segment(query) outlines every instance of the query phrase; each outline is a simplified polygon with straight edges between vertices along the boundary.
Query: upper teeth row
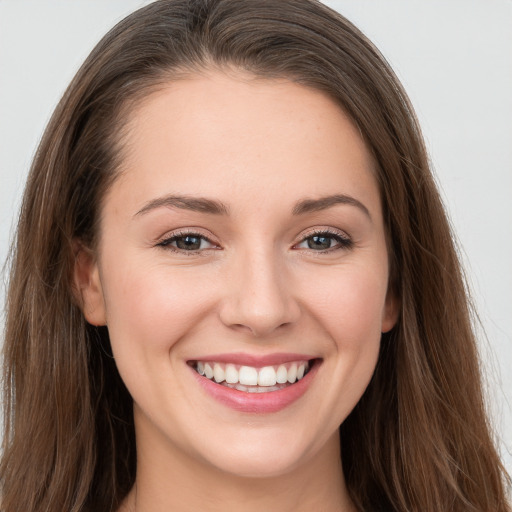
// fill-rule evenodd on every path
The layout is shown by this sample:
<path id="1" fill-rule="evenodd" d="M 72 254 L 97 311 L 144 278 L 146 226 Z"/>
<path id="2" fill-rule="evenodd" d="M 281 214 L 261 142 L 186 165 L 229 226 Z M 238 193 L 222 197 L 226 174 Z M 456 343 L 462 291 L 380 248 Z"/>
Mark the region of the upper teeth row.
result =
<path id="1" fill-rule="evenodd" d="M 275 367 L 269 366 L 258 368 L 247 366 L 237 366 L 233 364 L 228 364 L 205 362 L 198 361 L 196 365 L 196 369 L 199 374 L 205 376 L 209 379 L 213 379 L 218 383 L 225 381 L 230 384 L 235 384 L 239 383 L 248 386 L 254 385 L 263 386 L 275 386 L 276 384 L 293 383 L 302 378 L 309 368 L 308 362 L 296 362 L 280 365 Z"/>

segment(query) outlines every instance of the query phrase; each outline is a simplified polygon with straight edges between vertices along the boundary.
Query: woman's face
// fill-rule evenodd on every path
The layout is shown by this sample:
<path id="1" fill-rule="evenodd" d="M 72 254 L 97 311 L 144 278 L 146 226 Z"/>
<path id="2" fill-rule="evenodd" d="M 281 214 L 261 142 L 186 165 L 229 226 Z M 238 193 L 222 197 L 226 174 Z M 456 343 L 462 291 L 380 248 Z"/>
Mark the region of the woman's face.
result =
<path id="1" fill-rule="evenodd" d="M 115 359 L 122 377 L 133 398 L 139 456 L 193 460 L 238 475 L 267 476 L 278 475 L 337 450 L 337 429 L 362 396 L 377 363 L 381 333 L 393 327 L 396 313 L 393 300 L 388 295 L 388 258 L 379 191 L 372 171 L 373 163 L 358 131 L 331 98 L 286 80 L 270 81 L 233 73 L 212 72 L 175 82 L 148 97 L 130 116 L 120 175 L 103 201 L 97 260 L 84 260 L 76 272 L 84 297 L 84 313 L 91 324 L 107 324 Z"/>

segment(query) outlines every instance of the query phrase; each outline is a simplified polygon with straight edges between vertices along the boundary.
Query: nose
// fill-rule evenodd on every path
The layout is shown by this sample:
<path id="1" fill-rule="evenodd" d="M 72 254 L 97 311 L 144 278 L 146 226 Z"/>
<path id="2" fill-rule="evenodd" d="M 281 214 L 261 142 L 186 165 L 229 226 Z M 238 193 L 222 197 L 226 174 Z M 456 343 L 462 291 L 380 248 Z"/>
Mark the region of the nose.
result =
<path id="1" fill-rule="evenodd" d="M 292 281 L 283 263 L 274 255 L 272 249 L 264 251 L 247 253 L 231 265 L 226 285 L 226 294 L 220 309 L 220 319 L 228 327 L 237 330 L 246 331 L 256 337 L 263 337 L 271 335 L 284 327 L 296 323 L 300 315 L 300 306 L 293 293 Z"/>

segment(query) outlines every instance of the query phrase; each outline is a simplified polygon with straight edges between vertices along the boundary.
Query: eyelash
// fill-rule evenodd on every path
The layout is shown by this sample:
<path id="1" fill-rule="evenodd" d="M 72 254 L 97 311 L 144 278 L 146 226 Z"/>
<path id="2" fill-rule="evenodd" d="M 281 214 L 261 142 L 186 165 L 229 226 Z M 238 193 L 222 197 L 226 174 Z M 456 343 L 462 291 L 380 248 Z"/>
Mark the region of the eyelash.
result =
<path id="1" fill-rule="evenodd" d="M 178 232 L 162 240 L 156 244 L 159 247 L 176 252 L 181 254 L 192 255 L 196 255 L 201 253 L 206 250 L 215 250 L 219 247 L 207 237 L 202 234 L 196 232 L 188 231 L 181 231 L 183 232 Z M 195 238 L 200 239 L 201 242 L 206 241 L 214 247 L 210 247 L 203 249 L 196 249 L 192 250 L 184 249 L 171 245 L 172 243 L 176 242 L 181 239 L 185 239 L 188 238 Z"/>
<path id="2" fill-rule="evenodd" d="M 320 229 L 314 231 L 303 238 L 299 243 L 294 246 L 294 249 L 311 239 L 315 238 L 322 238 L 334 240 L 336 245 L 325 249 L 315 250 L 309 247 L 309 250 L 320 254 L 324 254 L 340 250 L 350 250 L 353 246 L 353 241 L 348 235 L 342 232 L 326 229 Z"/>
<path id="3" fill-rule="evenodd" d="M 183 231 L 174 234 L 162 240 L 156 244 L 159 247 L 182 254 L 191 255 L 197 255 L 208 250 L 217 250 L 218 246 L 207 237 L 199 233 L 190 231 Z M 350 250 L 353 246 L 353 242 L 350 237 L 344 233 L 327 229 L 322 230 L 316 230 L 303 238 L 299 243 L 294 245 L 292 249 L 300 250 L 299 246 L 311 239 L 318 238 L 330 239 L 335 241 L 336 245 L 332 247 L 316 250 L 310 247 L 307 249 L 315 253 L 324 254 L 340 250 Z M 180 248 L 171 244 L 176 243 L 181 239 L 187 238 L 195 238 L 201 241 L 205 241 L 213 246 L 208 248 L 191 250 Z"/>

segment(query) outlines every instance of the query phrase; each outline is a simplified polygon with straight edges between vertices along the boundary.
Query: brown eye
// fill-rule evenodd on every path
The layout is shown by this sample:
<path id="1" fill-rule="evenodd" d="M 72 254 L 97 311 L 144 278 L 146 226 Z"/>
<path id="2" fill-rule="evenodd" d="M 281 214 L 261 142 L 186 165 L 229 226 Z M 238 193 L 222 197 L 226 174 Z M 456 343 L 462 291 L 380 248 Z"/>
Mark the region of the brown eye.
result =
<path id="1" fill-rule="evenodd" d="M 201 237 L 195 236 L 182 236 L 184 237 L 179 237 L 175 239 L 176 247 L 182 250 L 198 250 L 201 248 L 201 244 L 203 240 Z"/>

